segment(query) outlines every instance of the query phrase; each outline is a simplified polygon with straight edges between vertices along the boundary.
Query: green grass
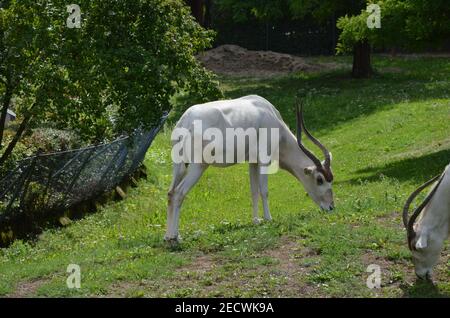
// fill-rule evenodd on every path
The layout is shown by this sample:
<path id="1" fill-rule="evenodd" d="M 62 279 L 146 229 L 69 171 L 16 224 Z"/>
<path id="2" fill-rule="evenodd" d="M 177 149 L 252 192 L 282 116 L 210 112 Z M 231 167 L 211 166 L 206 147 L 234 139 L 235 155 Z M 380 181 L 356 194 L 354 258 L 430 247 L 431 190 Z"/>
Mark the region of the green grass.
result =
<path id="1" fill-rule="evenodd" d="M 269 177 L 270 206 L 274 221 L 256 226 L 251 223 L 251 205 L 247 166 L 240 165 L 224 169 L 210 168 L 184 201 L 181 223 L 182 244 L 177 249 L 169 249 L 162 240 L 165 228 L 166 194 L 171 177 L 170 144 L 170 126 L 156 138 L 144 161 L 151 172 L 148 179 L 141 181 L 138 188 L 131 189 L 126 200 L 107 204 L 101 210 L 65 228 L 45 231 L 36 242 L 17 241 L 8 248 L 0 250 L 0 296 L 125 296 L 129 297 L 160 296 L 176 297 L 209 296 L 252 297 L 280 296 L 307 297 L 448 297 L 450 293 L 448 243 L 434 275 L 435 285 L 421 283 L 415 279 L 399 211 L 407 197 L 418 185 L 440 172 L 450 160 L 450 60 L 441 58 L 422 58 L 407 60 L 376 57 L 374 62 L 379 74 L 368 80 L 354 80 L 348 77 L 348 68 L 317 74 L 298 74 L 272 79 L 222 78 L 221 83 L 227 97 L 258 94 L 265 97 L 278 108 L 289 125 L 294 128 L 294 97 L 299 91 L 308 101 L 305 115 L 309 129 L 333 152 L 334 185 L 337 209 L 332 213 L 321 212 L 306 195 L 300 183 L 283 171 Z M 66 267 L 72 263 L 81 265 L 81 290 L 69 290 L 66 285 Z M 378 264 L 382 271 L 382 289 L 370 290 L 366 286 L 368 264 Z M 320 58 L 325 61 L 336 61 L 335 58 Z"/>

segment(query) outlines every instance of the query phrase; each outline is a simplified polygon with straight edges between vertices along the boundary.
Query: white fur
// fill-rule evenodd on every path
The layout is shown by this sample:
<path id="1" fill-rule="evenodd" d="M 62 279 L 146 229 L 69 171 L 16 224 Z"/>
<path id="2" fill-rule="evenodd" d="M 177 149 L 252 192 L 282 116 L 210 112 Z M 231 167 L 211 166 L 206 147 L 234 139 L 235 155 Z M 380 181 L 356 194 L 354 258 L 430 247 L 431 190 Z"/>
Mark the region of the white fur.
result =
<path id="1" fill-rule="evenodd" d="M 321 176 L 310 159 L 302 151 L 297 144 L 297 140 L 283 120 L 280 114 L 272 104 L 260 96 L 251 95 L 232 100 L 218 101 L 190 107 L 182 116 L 175 127 L 194 131 L 193 126 L 194 121 L 201 120 L 203 131 L 209 128 L 217 128 L 225 135 L 226 128 L 241 128 L 245 130 L 249 128 L 279 128 L 279 166 L 292 174 L 302 183 L 312 199 L 325 210 L 332 209 L 333 205 L 333 197 L 331 189 L 331 183 L 324 181 L 323 185 L 317 185 L 316 179 Z M 181 204 L 189 191 L 198 181 L 209 165 L 205 163 L 191 163 L 187 165 L 183 163 L 174 163 L 173 170 L 173 179 L 168 192 L 167 230 L 165 240 L 178 240 L 179 236 L 178 230 Z M 258 197 L 261 196 L 265 220 L 272 220 L 268 204 L 268 175 L 260 173 L 262 164 L 256 163 L 251 163 L 249 172 L 253 206 L 253 219 L 255 223 L 259 223 L 258 212 Z M 228 163 L 213 163 L 212 166 L 225 167 L 232 165 Z M 308 176 L 304 173 L 308 167 Z M 190 139 L 184 142 L 192 142 Z"/>
<path id="2" fill-rule="evenodd" d="M 416 251 L 413 251 L 413 260 L 415 265 L 417 276 L 424 278 L 431 276 L 433 266 L 437 263 L 445 241 L 448 237 L 450 233 L 450 165 L 447 165 L 443 178 L 433 197 L 424 209 L 415 225 L 415 230 L 417 234 L 415 243 Z"/>

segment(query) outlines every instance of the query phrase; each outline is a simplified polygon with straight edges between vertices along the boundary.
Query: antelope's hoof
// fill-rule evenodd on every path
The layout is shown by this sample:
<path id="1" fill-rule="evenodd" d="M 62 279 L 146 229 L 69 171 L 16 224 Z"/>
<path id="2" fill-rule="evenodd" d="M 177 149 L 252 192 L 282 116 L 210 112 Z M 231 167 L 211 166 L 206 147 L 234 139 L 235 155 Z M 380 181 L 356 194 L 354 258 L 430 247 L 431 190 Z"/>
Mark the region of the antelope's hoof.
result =
<path id="1" fill-rule="evenodd" d="M 253 218 L 253 223 L 256 225 L 258 225 L 262 223 L 263 221 L 263 219 L 259 218 Z"/>
<path id="2" fill-rule="evenodd" d="M 164 240 L 169 247 L 174 247 L 178 246 L 181 241 L 181 237 L 180 236 L 172 237 L 165 236 L 164 239 Z"/>
<path id="3" fill-rule="evenodd" d="M 271 216 L 267 217 L 264 217 L 264 220 L 267 222 L 269 222 L 273 220 Z"/>

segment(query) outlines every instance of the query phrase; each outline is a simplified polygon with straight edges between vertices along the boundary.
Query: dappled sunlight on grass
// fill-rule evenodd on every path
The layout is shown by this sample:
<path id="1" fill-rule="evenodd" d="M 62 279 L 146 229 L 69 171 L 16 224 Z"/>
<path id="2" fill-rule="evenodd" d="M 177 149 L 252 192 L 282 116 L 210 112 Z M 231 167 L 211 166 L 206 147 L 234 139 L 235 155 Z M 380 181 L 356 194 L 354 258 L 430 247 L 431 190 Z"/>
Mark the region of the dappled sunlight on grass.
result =
<path id="1" fill-rule="evenodd" d="M 336 206 L 334 213 L 321 212 L 304 192 L 303 186 L 285 171 L 269 176 L 269 202 L 274 221 L 253 225 L 247 165 L 237 165 L 226 169 L 210 168 L 188 195 L 183 205 L 180 228 L 183 241 L 176 249 L 170 249 L 163 241 L 166 218 L 167 190 L 171 180 L 170 127 L 159 133 L 147 155 L 148 179 L 139 182 L 139 187 L 130 190 L 125 201 L 108 203 L 101 210 L 65 228 L 45 231 L 36 242 L 18 242 L 0 252 L 0 295 L 12 294 L 17 286 L 38 279 L 43 280 L 33 293 L 48 296 L 82 296 L 119 294 L 129 296 L 284 296 L 293 294 L 292 289 L 298 288 L 297 296 L 354 296 L 381 297 L 450 296 L 448 264 L 450 260 L 445 250 L 435 276 L 436 284 L 432 287 L 416 283 L 399 211 L 407 197 L 416 186 L 440 172 L 450 160 L 450 61 L 443 59 L 420 59 L 408 61 L 376 56 L 375 65 L 379 72 L 373 79 L 358 81 L 349 78 L 347 69 L 318 74 L 301 74 L 269 79 L 222 79 L 222 85 L 228 98 L 257 93 L 266 98 L 278 108 L 288 124 L 294 128 L 294 98 L 299 91 L 307 100 L 305 115 L 307 127 L 333 152 L 334 187 Z M 370 291 L 366 286 L 366 267 L 372 262 L 383 266 L 382 289 Z M 82 267 L 82 290 L 68 290 L 65 285 L 66 268 L 72 262 Z M 184 269 L 200 257 L 205 262 L 203 272 Z M 282 256 L 272 251 L 286 246 L 293 249 Z M 295 270 L 298 275 L 289 281 L 284 277 Z M 291 259 L 276 259 L 299 254 Z"/>

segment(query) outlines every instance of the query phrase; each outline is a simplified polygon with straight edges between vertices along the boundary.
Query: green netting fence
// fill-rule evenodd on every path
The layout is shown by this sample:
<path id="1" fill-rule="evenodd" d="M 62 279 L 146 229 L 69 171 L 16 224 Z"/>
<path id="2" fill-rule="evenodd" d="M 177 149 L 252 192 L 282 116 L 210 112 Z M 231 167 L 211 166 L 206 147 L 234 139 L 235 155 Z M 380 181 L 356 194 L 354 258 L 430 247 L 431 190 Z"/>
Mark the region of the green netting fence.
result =
<path id="1" fill-rule="evenodd" d="M 2 225 L 10 223 L 12 218 L 27 219 L 23 217 L 29 215 L 34 218 L 65 210 L 81 202 L 87 201 L 113 189 L 128 176 L 134 173 L 142 162 L 149 147 L 168 116 L 164 115 L 159 122 L 148 131 L 138 130 L 129 135 L 121 137 L 111 142 L 79 149 L 47 154 L 38 154 L 19 161 L 15 169 L 4 175 L 0 181 L 0 230 Z"/>

